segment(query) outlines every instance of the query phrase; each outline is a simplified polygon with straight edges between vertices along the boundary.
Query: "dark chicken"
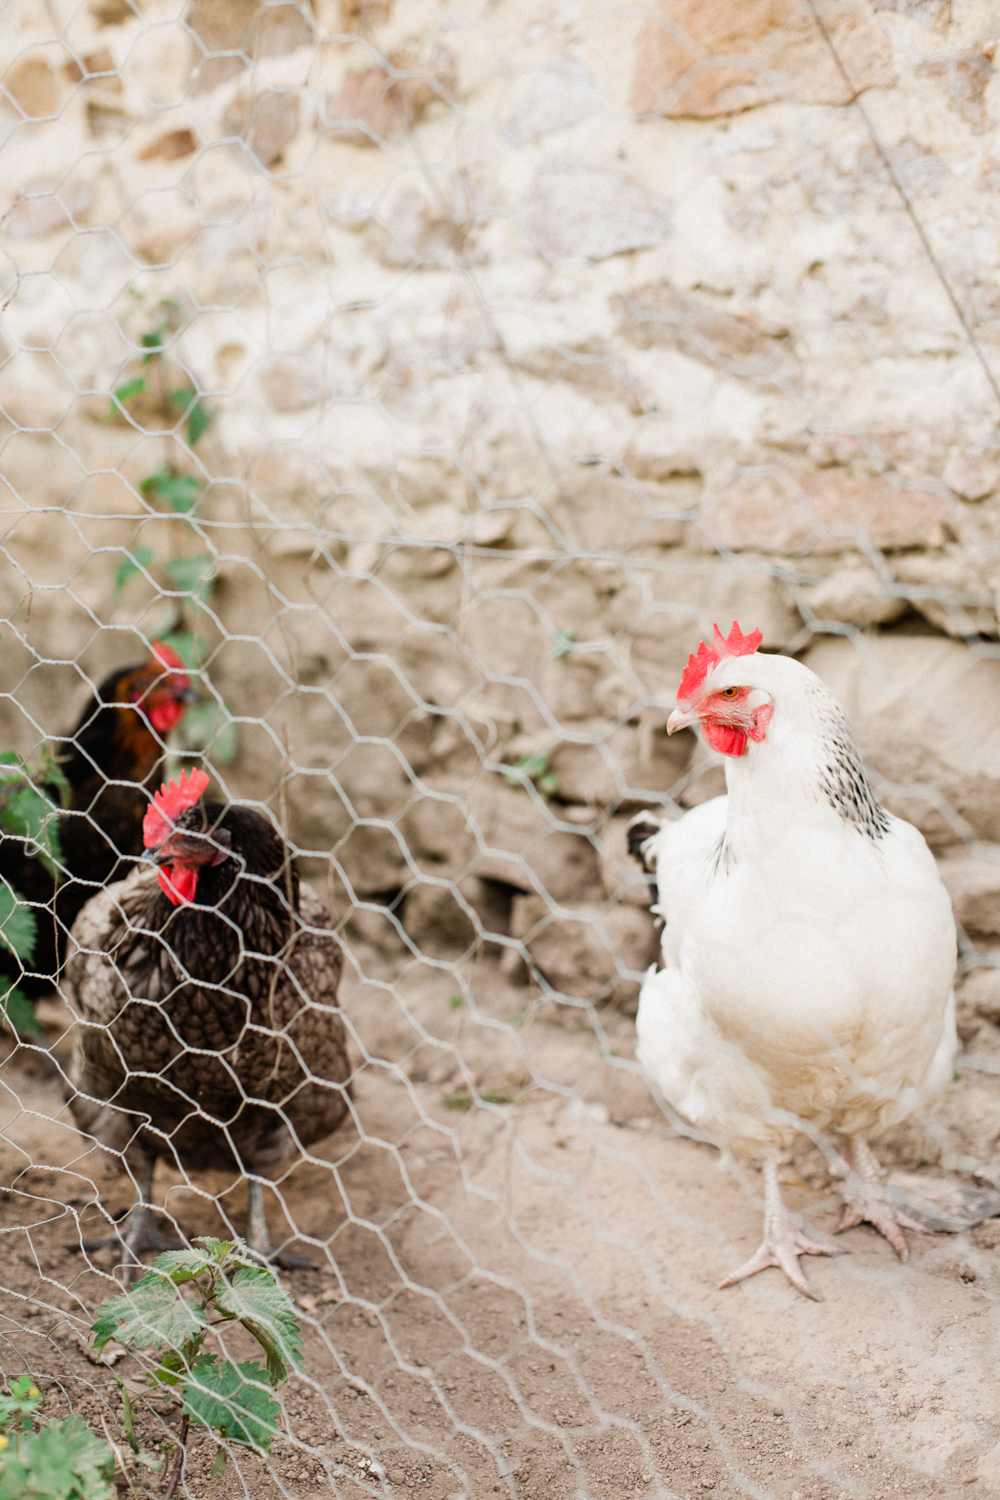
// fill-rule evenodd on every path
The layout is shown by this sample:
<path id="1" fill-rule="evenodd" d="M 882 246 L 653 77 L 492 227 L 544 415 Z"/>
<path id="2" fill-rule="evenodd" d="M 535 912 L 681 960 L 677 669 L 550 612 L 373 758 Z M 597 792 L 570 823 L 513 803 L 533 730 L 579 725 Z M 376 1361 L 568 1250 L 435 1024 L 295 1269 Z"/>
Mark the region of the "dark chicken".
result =
<path id="1" fill-rule="evenodd" d="M 260 1255 L 288 1266 L 304 1262 L 272 1249 L 264 1213 L 263 1184 L 340 1123 L 347 1109 L 349 1065 L 337 992 L 343 959 L 326 905 L 299 880 L 290 852 L 267 821 L 249 808 L 199 801 L 209 781 L 197 770 L 158 791 L 145 820 L 145 842 L 152 862 L 94 898 L 82 911 L 72 933 L 62 992 L 83 1023 L 76 1026 L 70 1106 L 77 1124 L 129 1168 L 140 1190 L 125 1239 L 126 1260 L 134 1265 L 143 1249 L 158 1247 L 149 1209 L 155 1161 L 162 1155 L 183 1170 L 234 1169 L 250 1178 L 246 1242 Z"/>
<path id="2" fill-rule="evenodd" d="M 105 678 L 85 708 L 58 761 L 68 784 L 68 806 L 59 819 L 58 830 L 65 874 L 58 887 L 50 869 L 23 839 L 0 833 L 0 876 L 33 908 L 36 920 L 35 952 L 26 972 L 12 954 L 0 953 L 0 971 L 15 979 L 28 996 L 41 995 L 55 984 L 70 928 L 85 903 L 108 882 L 122 878 L 143 848 L 142 825 L 165 746 L 164 739 L 195 697 L 181 660 L 168 644 L 155 643 L 147 662 L 124 668 Z M 42 791 L 57 808 L 61 801 L 58 787 L 44 784 Z"/>

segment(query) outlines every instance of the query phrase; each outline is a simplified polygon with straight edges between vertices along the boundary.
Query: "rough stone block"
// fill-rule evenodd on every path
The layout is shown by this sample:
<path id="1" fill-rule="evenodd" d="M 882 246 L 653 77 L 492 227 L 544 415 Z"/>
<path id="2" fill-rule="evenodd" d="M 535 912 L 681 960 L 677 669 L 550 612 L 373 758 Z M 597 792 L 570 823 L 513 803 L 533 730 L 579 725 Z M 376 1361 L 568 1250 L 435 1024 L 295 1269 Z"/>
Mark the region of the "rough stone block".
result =
<path id="1" fill-rule="evenodd" d="M 266 168 L 278 161 L 299 130 L 299 103 L 297 94 L 290 90 L 273 90 L 259 93 L 241 93 L 235 96 L 226 110 L 223 121 L 224 128 L 233 134 L 243 137 L 252 152 Z"/>
<path id="2" fill-rule="evenodd" d="M 710 544 L 735 551 L 750 550 L 792 555 L 799 553 L 834 553 L 867 543 L 883 550 L 942 546 L 952 534 L 950 512 L 938 495 L 903 479 L 855 478 L 844 470 L 812 470 L 783 468 L 779 470 L 744 470 L 712 489 L 703 502 L 698 523 Z"/>
<path id="3" fill-rule="evenodd" d="M 656 956 L 656 932 L 652 916 L 634 906 L 581 906 L 554 914 L 545 902 L 533 896 L 515 900 L 510 934 L 521 939 L 541 974 L 557 992 L 601 1003 L 609 1002 L 627 1011 L 634 1011 L 643 974 Z"/>
<path id="4" fill-rule="evenodd" d="M 979 845 L 976 851 L 943 859 L 939 863 L 939 872 L 951 898 L 956 918 L 966 932 L 974 938 L 1000 937 L 1000 847 L 991 849 Z"/>
<path id="5" fill-rule="evenodd" d="M 757 379 L 789 379 L 797 365 L 784 328 L 769 328 L 752 319 L 736 315 L 724 308 L 724 299 L 697 292 L 681 292 L 665 283 L 635 289 L 614 300 L 621 311 L 621 332 L 639 348 L 672 347 L 693 358 L 700 359 L 736 375 Z"/>
<path id="6" fill-rule="evenodd" d="M 894 591 L 872 568 L 863 564 L 838 569 L 818 584 L 802 592 L 815 619 L 837 621 L 863 628 L 897 619 L 909 610 L 909 600 L 902 594 Z"/>
<path id="7" fill-rule="evenodd" d="M 586 69 L 577 61 L 564 55 L 552 59 L 529 78 L 517 103 L 502 130 L 503 137 L 512 145 L 521 146 L 550 132 L 564 128 L 586 118 L 601 107 L 601 95 Z"/>
<path id="8" fill-rule="evenodd" d="M 627 830 L 631 819 L 627 817 L 615 817 L 603 822 L 598 835 L 600 850 L 602 884 L 607 897 L 618 903 L 648 909 L 654 899 L 649 881 L 638 860 L 627 852 Z"/>
<path id="9" fill-rule="evenodd" d="M 889 39 L 857 7 L 829 0 L 816 6 L 830 40 L 829 44 L 808 6 L 794 0 L 662 0 L 639 38 L 632 104 L 639 114 L 653 113 L 675 118 L 724 116 L 783 99 L 812 104 L 846 105 L 867 88 L 894 82 Z"/>
<path id="10" fill-rule="evenodd" d="M 601 887 L 597 851 L 588 838 L 559 826 L 558 810 L 542 804 L 526 790 L 505 786 L 498 776 L 483 776 L 468 790 L 469 827 L 483 839 L 469 872 L 560 903 L 585 900 L 600 893 Z"/>
<path id="11" fill-rule="evenodd" d="M 936 848 L 960 842 L 971 833 L 985 842 L 1000 843 L 1000 660 L 978 656 L 959 643 L 935 637 L 886 636 L 849 641 L 842 639 L 820 641 L 807 652 L 803 660 L 831 689 L 843 707 L 866 759 L 877 775 L 876 793 L 889 809 L 917 824 Z"/>
<path id="12" fill-rule="evenodd" d="M 599 261 L 621 253 L 662 243 L 670 233 L 670 205 L 654 197 L 640 180 L 623 172 L 558 162 L 544 164 L 535 174 L 521 222 L 529 245 L 550 260 L 573 257 Z"/>
<path id="13" fill-rule="evenodd" d="M 965 1013 L 987 1021 L 996 1026 L 1000 1026 L 1000 967 L 976 968 L 966 975 L 958 987 L 957 998 L 959 1006 Z"/>

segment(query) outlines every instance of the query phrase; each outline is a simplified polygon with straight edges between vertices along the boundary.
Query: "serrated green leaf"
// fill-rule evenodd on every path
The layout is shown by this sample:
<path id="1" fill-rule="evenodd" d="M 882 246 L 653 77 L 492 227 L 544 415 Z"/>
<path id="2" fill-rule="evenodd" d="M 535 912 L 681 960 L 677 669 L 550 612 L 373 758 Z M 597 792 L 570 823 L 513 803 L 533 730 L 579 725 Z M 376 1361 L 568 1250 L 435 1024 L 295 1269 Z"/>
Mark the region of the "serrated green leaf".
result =
<path id="1" fill-rule="evenodd" d="M 151 1265 L 151 1270 L 169 1278 L 175 1286 L 179 1286 L 193 1279 L 212 1263 L 211 1256 L 204 1251 L 193 1250 L 166 1251 L 156 1256 Z"/>
<path id="2" fill-rule="evenodd" d="M 141 363 L 147 367 L 152 361 L 160 357 L 163 351 L 163 337 L 167 329 L 167 324 L 163 323 L 153 330 L 141 335 L 141 344 L 148 352 L 143 357 Z"/>
<path id="3" fill-rule="evenodd" d="M 547 773 L 550 765 L 549 757 L 542 755 L 528 755 L 520 758 L 510 770 L 503 776 L 508 785 L 522 785 L 527 781 L 533 781 Z"/>
<path id="4" fill-rule="evenodd" d="M 220 1446 L 217 1450 L 210 1474 L 212 1478 L 220 1477 L 225 1469 L 228 1456 L 226 1448 Z"/>
<path id="5" fill-rule="evenodd" d="M 0 1395 L 0 1427 L 8 1427 L 15 1419 L 26 1431 L 31 1429 L 30 1419 L 44 1398 L 38 1388 L 34 1385 L 31 1375 L 24 1374 L 11 1382 L 10 1395 Z"/>
<path id="6" fill-rule="evenodd" d="M 179 730 L 184 749 L 203 751 L 211 754 L 213 760 L 222 764 L 229 764 L 235 759 L 239 749 L 240 731 L 227 706 L 218 704 L 215 700 L 209 700 L 190 707 Z"/>
<path id="7" fill-rule="evenodd" d="M 163 1355 L 158 1365 L 149 1372 L 149 1379 L 156 1384 L 175 1388 L 188 1373 L 188 1362 L 176 1351 L 170 1351 Z"/>
<path id="8" fill-rule="evenodd" d="M 71 1416 L 49 1424 L 38 1433 L 17 1434 L 12 1443 L 14 1454 L 7 1453 L 0 1474 L 0 1500 L 80 1500 L 108 1500 L 113 1493 L 108 1482 L 113 1470 L 113 1455 L 108 1445 L 91 1433 L 80 1416 Z"/>
<path id="9" fill-rule="evenodd" d="M 195 476 L 179 474 L 164 467 L 149 475 L 140 485 L 140 491 L 144 496 L 166 505 L 176 513 L 187 514 L 193 510 L 197 502 L 202 486 L 202 481 Z"/>
<path id="10" fill-rule="evenodd" d="M 3 804 L 0 810 L 0 824 L 6 832 L 32 843 L 38 856 L 54 878 L 58 878 L 63 859 L 58 833 L 58 809 L 55 803 L 27 779 L 27 770 L 23 784 L 9 783 L 3 794 Z M 59 778 L 65 780 L 60 771 Z"/>
<path id="11" fill-rule="evenodd" d="M 188 593 L 196 593 L 202 602 L 206 602 L 214 586 L 214 580 L 209 581 L 216 561 L 209 554 L 187 557 L 174 557 L 165 563 L 164 570 L 173 583 L 176 589 Z"/>
<path id="12" fill-rule="evenodd" d="M 266 1374 L 258 1363 L 245 1361 L 237 1365 L 227 1361 L 220 1365 L 215 1356 L 207 1356 L 197 1362 L 191 1376 L 183 1385 L 181 1391 L 184 1408 L 193 1420 L 262 1454 L 269 1454 L 272 1438 L 277 1435 L 280 1408 L 265 1388 Z"/>
<path id="13" fill-rule="evenodd" d="M 42 1028 L 31 1001 L 15 986 L 10 988 L 0 998 L 0 1020 L 12 1031 L 21 1037 L 40 1033 Z"/>
<path id="14" fill-rule="evenodd" d="M 116 570 L 114 585 L 114 592 L 116 596 L 120 595 L 131 578 L 144 569 L 148 569 L 153 559 L 153 548 L 139 548 L 133 553 L 127 553 Z"/>
<path id="15" fill-rule="evenodd" d="M 0 880 L 0 944 L 14 954 L 24 963 L 30 962 L 34 951 L 37 927 L 35 914 L 31 907 L 22 901 L 7 883 Z"/>
<path id="16" fill-rule="evenodd" d="M 144 392 L 146 384 L 145 377 L 140 376 L 126 382 L 114 390 L 114 396 L 118 402 L 123 404 Z"/>
<path id="17" fill-rule="evenodd" d="M 214 1302 L 217 1309 L 226 1317 L 238 1319 L 254 1336 L 266 1352 L 268 1378 L 275 1384 L 288 1374 L 288 1365 L 302 1365 L 300 1326 L 288 1295 L 279 1285 L 271 1272 L 261 1267 L 240 1267 L 230 1278 L 220 1281 L 215 1290 Z"/>
<path id="18" fill-rule="evenodd" d="M 177 1349 L 207 1326 L 203 1310 L 184 1296 L 169 1278 L 151 1269 L 127 1292 L 110 1300 L 99 1308 L 92 1329 L 94 1346 L 100 1350 L 112 1339 L 124 1344 L 133 1343 L 137 1348 L 151 1345 Z"/>
<path id="19" fill-rule="evenodd" d="M 208 429 L 214 419 L 214 413 L 207 407 L 203 401 L 199 401 L 191 411 L 186 424 L 186 437 L 189 447 L 194 448 L 200 439 Z"/>
<path id="20" fill-rule="evenodd" d="M 202 1245 L 214 1263 L 219 1264 L 234 1252 L 246 1253 L 242 1242 L 237 1240 L 223 1240 L 210 1236 L 199 1236 L 195 1238 L 195 1243 Z"/>

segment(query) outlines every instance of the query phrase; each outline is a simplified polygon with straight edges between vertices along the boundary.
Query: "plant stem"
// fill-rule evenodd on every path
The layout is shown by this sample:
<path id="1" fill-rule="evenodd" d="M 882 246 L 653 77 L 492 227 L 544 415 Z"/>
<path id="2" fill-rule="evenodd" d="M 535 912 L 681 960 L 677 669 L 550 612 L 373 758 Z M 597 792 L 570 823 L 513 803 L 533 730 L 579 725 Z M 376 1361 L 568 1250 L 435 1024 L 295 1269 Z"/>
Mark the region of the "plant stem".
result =
<path id="1" fill-rule="evenodd" d="M 178 1452 L 167 1487 L 163 1494 L 162 1500 L 172 1500 L 180 1481 L 185 1453 L 185 1449 L 189 1426 L 189 1416 L 184 1412 L 181 1424 L 178 1442 Z"/>

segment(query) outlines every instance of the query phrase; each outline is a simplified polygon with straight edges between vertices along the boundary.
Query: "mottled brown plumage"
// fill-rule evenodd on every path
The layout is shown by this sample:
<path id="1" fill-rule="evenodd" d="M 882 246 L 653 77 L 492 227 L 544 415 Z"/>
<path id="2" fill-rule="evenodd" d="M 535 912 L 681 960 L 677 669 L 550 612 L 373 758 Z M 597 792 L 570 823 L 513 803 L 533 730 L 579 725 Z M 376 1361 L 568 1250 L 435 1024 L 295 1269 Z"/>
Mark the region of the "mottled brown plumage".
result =
<path id="1" fill-rule="evenodd" d="M 333 1131 L 347 1112 L 349 1065 L 337 993 L 343 958 L 325 905 L 299 879 L 287 848 L 265 819 L 248 808 L 207 803 L 184 811 L 156 857 L 198 872 L 193 904 L 168 900 L 156 869 L 144 866 L 88 903 L 73 928 L 62 988 L 79 1021 L 75 1034 L 70 1107 L 80 1129 L 120 1156 L 141 1183 L 161 1155 L 188 1171 L 230 1167 L 259 1178 L 272 1177 L 305 1148 Z"/>
<path id="2" fill-rule="evenodd" d="M 186 703 L 195 697 L 175 653 L 159 644 L 148 661 L 116 671 L 104 680 L 86 706 L 58 759 L 69 786 L 68 805 L 58 822 L 64 870 L 58 890 L 51 872 L 23 840 L 0 832 L 0 876 L 34 907 L 36 922 L 35 952 L 25 971 L 10 953 L 0 952 L 0 971 L 15 979 L 27 994 L 35 996 L 52 989 L 64 955 L 69 930 L 85 903 L 106 884 L 123 877 L 143 848 L 142 822 L 165 748 L 163 736 L 181 719 Z M 60 792 L 54 785 L 42 788 L 55 807 L 61 804 Z"/>

